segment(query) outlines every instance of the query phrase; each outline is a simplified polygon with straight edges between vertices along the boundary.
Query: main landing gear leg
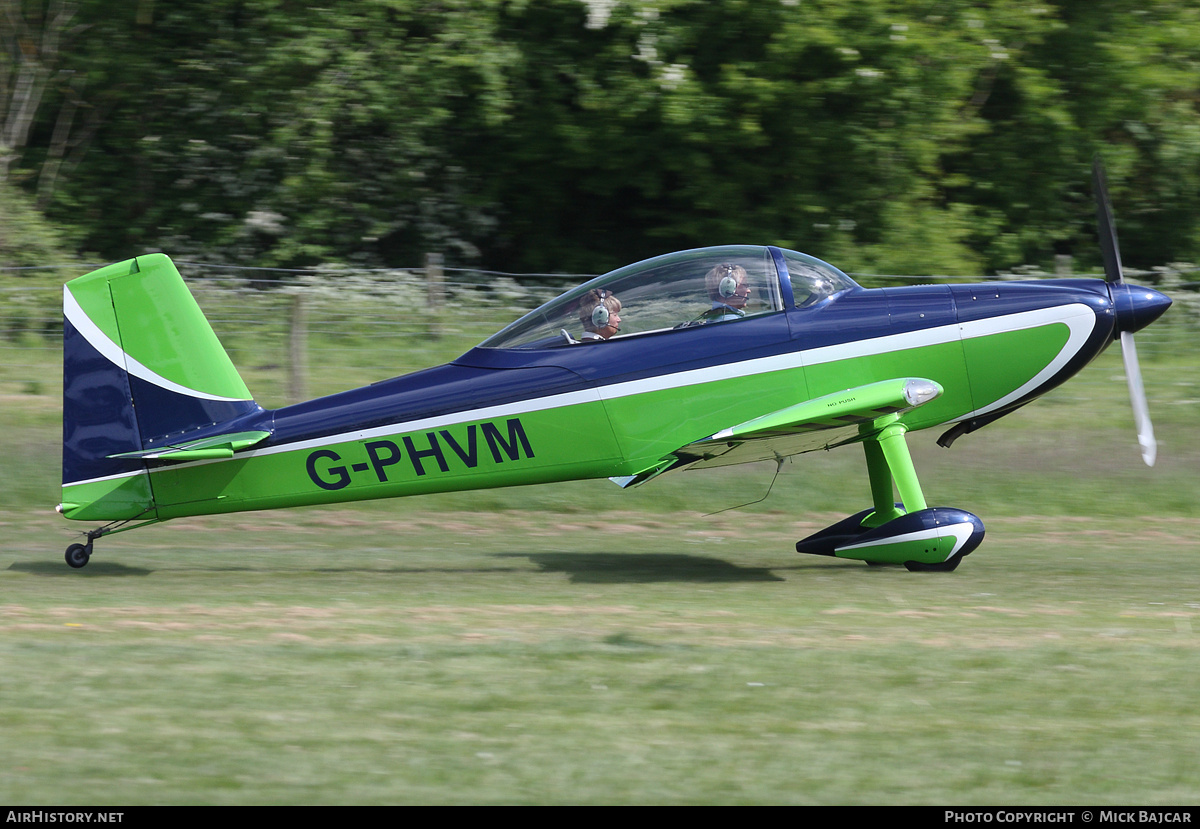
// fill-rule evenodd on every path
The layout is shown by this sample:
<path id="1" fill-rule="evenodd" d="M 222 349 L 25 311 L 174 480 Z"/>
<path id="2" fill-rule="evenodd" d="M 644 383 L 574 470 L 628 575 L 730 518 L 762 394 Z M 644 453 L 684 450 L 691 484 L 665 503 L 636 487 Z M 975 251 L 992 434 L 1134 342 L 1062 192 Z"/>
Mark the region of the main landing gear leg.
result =
<path id="1" fill-rule="evenodd" d="M 981 521 L 971 513 L 952 508 L 928 508 L 905 441 L 906 426 L 893 419 L 872 435 L 863 441 L 874 507 L 849 517 L 797 543 L 796 551 L 861 560 L 873 565 L 901 564 L 914 571 L 950 571 L 983 540 L 984 529 Z M 900 504 L 893 501 L 893 484 L 900 497 Z"/>
<path id="2" fill-rule="evenodd" d="M 898 422 L 887 427 L 877 436 L 863 441 L 873 499 L 874 511 L 862 524 L 868 527 L 877 527 L 907 513 L 925 509 L 927 505 L 908 450 L 905 438 L 906 428 Z M 900 494 L 901 504 L 897 505 L 893 498 L 893 479 Z"/>

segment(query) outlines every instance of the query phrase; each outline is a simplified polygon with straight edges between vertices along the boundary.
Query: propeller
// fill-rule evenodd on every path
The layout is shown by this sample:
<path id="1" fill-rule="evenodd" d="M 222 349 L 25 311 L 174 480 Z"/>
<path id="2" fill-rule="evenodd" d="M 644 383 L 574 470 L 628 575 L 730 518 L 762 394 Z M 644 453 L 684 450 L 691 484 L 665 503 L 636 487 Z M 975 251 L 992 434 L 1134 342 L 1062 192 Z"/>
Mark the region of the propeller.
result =
<path id="1" fill-rule="evenodd" d="M 1155 464 L 1157 446 L 1153 430 L 1132 331 L 1132 321 L 1125 321 L 1135 315 L 1137 301 L 1131 295 L 1124 279 L 1114 218 L 1102 161 L 1097 153 L 1093 161 L 1093 188 L 1096 204 L 1099 239 L 1104 262 L 1105 276 L 1116 311 L 1124 368 L 1143 460 L 1149 467 Z M 1124 307 L 1130 309 L 1123 314 Z"/>

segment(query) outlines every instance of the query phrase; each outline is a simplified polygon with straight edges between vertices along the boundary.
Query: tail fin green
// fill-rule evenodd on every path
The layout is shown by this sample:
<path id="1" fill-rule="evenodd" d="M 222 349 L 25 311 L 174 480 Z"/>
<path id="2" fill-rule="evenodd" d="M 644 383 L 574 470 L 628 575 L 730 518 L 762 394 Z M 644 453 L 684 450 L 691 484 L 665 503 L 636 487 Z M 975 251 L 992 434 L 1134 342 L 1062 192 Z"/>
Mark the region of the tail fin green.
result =
<path id="1" fill-rule="evenodd" d="M 64 289 L 64 363 L 63 512 L 67 517 L 91 520 L 154 517 L 154 500 L 144 460 L 128 455 L 170 445 L 202 430 L 260 411 L 171 260 L 163 254 L 151 254 L 111 265 L 69 282 Z"/>

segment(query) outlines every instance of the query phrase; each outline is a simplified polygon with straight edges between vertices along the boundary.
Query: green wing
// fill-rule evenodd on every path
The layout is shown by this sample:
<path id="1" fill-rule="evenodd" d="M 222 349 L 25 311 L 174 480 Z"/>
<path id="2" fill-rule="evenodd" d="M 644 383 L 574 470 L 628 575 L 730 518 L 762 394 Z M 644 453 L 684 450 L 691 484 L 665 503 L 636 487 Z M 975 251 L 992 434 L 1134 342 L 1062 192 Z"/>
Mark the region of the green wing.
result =
<path id="1" fill-rule="evenodd" d="M 936 382 L 921 378 L 897 378 L 873 383 L 833 393 L 766 414 L 682 446 L 651 467 L 635 475 L 611 479 L 623 487 L 638 485 L 668 471 L 689 467 L 702 468 L 780 459 L 805 452 L 831 448 L 860 440 L 876 433 L 893 420 L 887 416 L 917 407 L 941 395 L 944 389 Z"/>

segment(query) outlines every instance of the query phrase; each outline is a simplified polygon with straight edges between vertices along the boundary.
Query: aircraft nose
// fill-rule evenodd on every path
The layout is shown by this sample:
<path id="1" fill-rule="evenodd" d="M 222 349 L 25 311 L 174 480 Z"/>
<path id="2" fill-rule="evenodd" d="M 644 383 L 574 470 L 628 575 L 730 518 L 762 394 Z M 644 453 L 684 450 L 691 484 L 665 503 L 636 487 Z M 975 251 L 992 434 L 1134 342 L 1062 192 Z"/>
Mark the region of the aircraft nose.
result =
<path id="1" fill-rule="evenodd" d="M 1117 332 L 1137 332 L 1157 319 L 1172 305 L 1172 300 L 1163 293 L 1147 287 L 1131 285 L 1123 282 L 1109 284 L 1116 315 L 1115 327 Z"/>

